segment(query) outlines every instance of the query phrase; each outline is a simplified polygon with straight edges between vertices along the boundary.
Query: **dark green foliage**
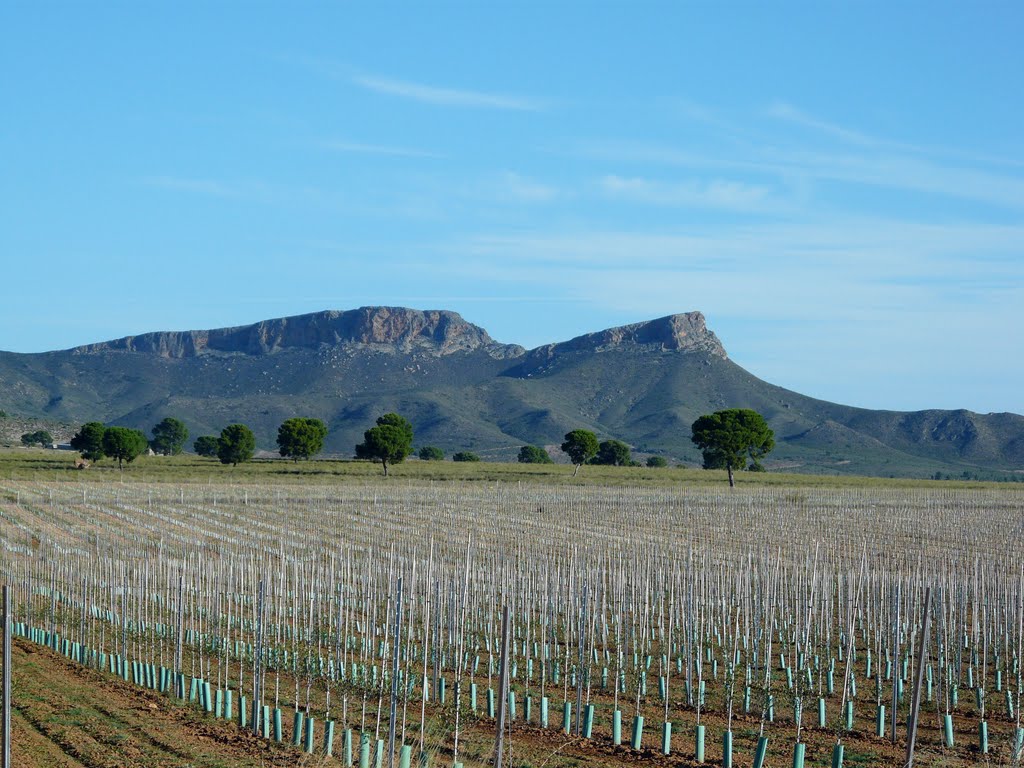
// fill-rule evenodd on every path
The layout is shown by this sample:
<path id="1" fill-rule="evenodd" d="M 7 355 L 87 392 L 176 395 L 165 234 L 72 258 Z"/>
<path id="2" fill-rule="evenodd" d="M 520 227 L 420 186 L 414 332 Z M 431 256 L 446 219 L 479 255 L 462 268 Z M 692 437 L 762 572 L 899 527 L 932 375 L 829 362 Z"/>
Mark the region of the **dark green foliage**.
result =
<path id="1" fill-rule="evenodd" d="M 774 434 L 760 414 L 750 409 L 727 409 L 699 417 L 692 425 L 692 442 L 702 450 L 705 469 L 724 468 L 728 470 L 730 486 L 734 485 L 733 470 L 745 468 L 748 457 L 753 465 L 760 467 L 759 461 L 774 448 Z"/>
<path id="2" fill-rule="evenodd" d="M 591 463 L 599 465 L 622 466 L 630 466 L 632 462 L 630 449 L 628 445 L 618 440 L 607 440 L 600 443 L 596 456 L 592 459 Z"/>
<path id="3" fill-rule="evenodd" d="M 382 462 L 384 476 L 388 476 L 388 463 L 401 463 L 412 452 L 413 430 L 411 424 L 397 413 L 387 413 L 376 420 L 377 425 L 364 433 L 364 441 L 355 447 L 356 458 Z"/>
<path id="4" fill-rule="evenodd" d="M 235 465 L 251 460 L 255 452 L 255 437 L 252 431 L 244 424 L 233 424 L 223 429 L 218 440 L 218 446 L 217 455 L 221 463 Z"/>
<path id="5" fill-rule="evenodd" d="M 71 439 L 70 444 L 73 449 L 79 451 L 82 458 L 92 461 L 97 461 L 104 458 L 103 439 L 106 428 L 101 422 L 90 422 L 83 425 L 78 432 Z"/>
<path id="6" fill-rule="evenodd" d="M 308 459 L 322 450 L 324 441 L 327 435 L 327 429 L 324 423 L 319 419 L 298 417 L 289 419 L 282 423 L 278 430 L 277 443 L 281 456 L 291 458 L 297 462 L 301 458 Z"/>
<path id="7" fill-rule="evenodd" d="M 193 450 L 200 456 L 214 458 L 218 456 L 219 444 L 219 440 L 217 436 L 209 435 L 197 437 L 193 445 Z"/>
<path id="8" fill-rule="evenodd" d="M 154 452 L 165 455 L 180 455 L 189 436 L 188 430 L 183 422 L 176 418 L 166 417 L 151 429 L 153 438 L 150 444 Z"/>
<path id="9" fill-rule="evenodd" d="M 561 445 L 561 450 L 567 454 L 575 466 L 573 477 L 577 474 L 579 467 L 594 457 L 598 451 L 599 445 L 595 434 L 587 430 L 578 429 L 567 433 L 564 437 L 564 441 Z"/>
<path id="10" fill-rule="evenodd" d="M 418 455 L 421 460 L 428 461 L 441 461 L 444 459 L 445 455 L 443 450 L 434 446 L 423 446 L 419 451 Z"/>
<path id="11" fill-rule="evenodd" d="M 475 453 L 468 451 L 461 451 L 463 452 L 458 452 L 453 455 L 453 461 L 458 462 L 477 462 L 481 461 L 480 457 Z"/>
<path id="12" fill-rule="evenodd" d="M 521 447 L 517 459 L 519 463 L 542 464 L 550 464 L 554 463 L 550 456 L 545 449 L 539 446 L 529 445 Z"/>
<path id="13" fill-rule="evenodd" d="M 668 466 L 668 461 L 664 457 L 658 456 L 649 456 L 646 462 L 646 466 L 650 468 L 663 468 Z"/>
<path id="14" fill-rule="evenodd" d="M 33 446 L 48 447 L 53 444 L 53 437 L 47 430 L 38 430 L 33 432 L 21 435 L 21 443 L 26 446 Z"/>
<path id="15" fill-rule="evenodd" d="M 103 453 L 109 457 L 117 459 L 119 468 L 123 468 L 123 463 L 130 463 L 148 449 L 148 442 L 143 432 L 139 430 L 116 426 L 106 428 L 104 434 L 102 442 Z"/>

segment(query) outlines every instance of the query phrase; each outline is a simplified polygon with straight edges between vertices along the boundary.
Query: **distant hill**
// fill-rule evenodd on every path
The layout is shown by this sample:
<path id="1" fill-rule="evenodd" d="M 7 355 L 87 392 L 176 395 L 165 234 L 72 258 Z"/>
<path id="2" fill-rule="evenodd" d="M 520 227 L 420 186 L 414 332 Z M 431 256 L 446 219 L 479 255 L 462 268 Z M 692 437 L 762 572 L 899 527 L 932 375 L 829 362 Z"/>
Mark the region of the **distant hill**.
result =
<path id="1" fill-rule="evenodd" d="M 701 414 L 727 407 L 751 407 L 764 414 L 775 431 L 778 445 L 766 465 L 802 471 L 908 476 L 1019 471 L 1024 469 L 1024 417 L 1014 414 L 976 414 L 965 410 L 902 412 L 859 409 L 818 400 L 766 383 L 733 363 L 698 311 L 593 333 L 532 350 L 498 342 L 454 312 L 366 306 L 352 311 L 326 311 L 219 330 L 152 333 L 60 351 L 32 354 L 0 352 L 0 408 L 19 417 L 77 424 L 93 419 L 148 430 L 166 415 L 183 419 L 193 435 L 215 434 L 228 423 L 244 422 L 255 430 L 260 448 L 273 449 L 278 424 L 295 415 L 319 417 L 329 425 L 327 450 L 347 457 L 378 414 L 399 411 L 416 426 L 416 444 L 476 452 L 486 458 L 512 459 L 522 444 L 557 445 L 568 430 L 582 426 L 629 443 L 639 454 L 657 454 L 696 465 L 701 458 L 689 439 L 691 423 Z"/>

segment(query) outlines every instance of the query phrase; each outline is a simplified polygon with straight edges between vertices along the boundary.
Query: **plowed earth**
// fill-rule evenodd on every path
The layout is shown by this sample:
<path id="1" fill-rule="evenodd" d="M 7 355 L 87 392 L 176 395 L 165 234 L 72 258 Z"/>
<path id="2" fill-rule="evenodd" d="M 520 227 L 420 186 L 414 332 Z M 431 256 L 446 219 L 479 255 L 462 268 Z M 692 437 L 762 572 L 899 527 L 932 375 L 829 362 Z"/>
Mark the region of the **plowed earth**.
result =
<path id="1" fill-rule="evenodd" d="M 12 647 L 12 764 L 18 768 L 121 768 L 125 766 L 146 766 L 150 768 L 234 768 L 309 765 L 321 765 L 323 758 L 306 755 L 292 748 L 264 740 L 230 723 L 208 718 L 193 708 L 176 704 L 170 697 L 136 687 L 118 679 L 84 667 L 31 642 L 16 637 Z M 326 765 L 341 765 L 333 760 Z"/>
<path id="2" fill-rule="evenodd" d="M 15 768 L 120 768 L 136 766 L 151 768 L 272 768 L 276 766 L 342 766 L 340 759 L 306 754 L 288 744 L 279 744 L 260 738 L 234 724 L 206 716 L 193 706 L 183 705 L 168 696 L 140 688 L 112 676 L 82 666 L 27 640 L 16 637 L 12 646 L 13 690 L 12 729 L 12 758 Z M 640 751 L 612 744 L 605 727 L 596 726 L 593 740 L 568 737 L 557 727 L 561 714 L 560 707 L 549 730 L 517 721 L 505 746 L 513 766 L 564 768 L 571 766 L 631 766 L 649 768 L 688 768 L 698 765 L 693 756 L 693 726 L 681 724 L 673 735 L 671 756 L 660 753 L 660 722 L 647 726 Z M 990 712 L 990 754 L 980 755 L 976 745 L 977 719 L 975 713 L 957 713 L 957 748 L 943 748 L 934 711 L 923 711 L 915 765 L 960 768 L 978 765 L 1011 766 L 1009 741 L 1014 722 Z M 901 766 L 905 747 L 875 736 L 873 719 L 857 717 L 854 731 L 844 735 L 845 766 Z M 460 758 L 468 768 L 489 763 L 494 743 L 493 722 L 469 717 L 463 724 Z M 740 714 L 733 718 L 735 768 L 750 768 L 757 739 L 759 718 Z M 805 727 L 801 738 L 807 745 L 806 766 L 830 766 L 835 736 L 831 731 Z M 777 723 L 768 731 L 771 738 L 766 766 L 790 766 L 792 761 L 792 736 Z M 702 718 L 707 728 L 706 765 L 722 765 L 721 737 L 726 721 L 711 711 Z M 451 753 L 440 752 L 433 761 L 434 766 L 451 765 Z M 629 740 L 629 723 L 623 718 L 624 739 Z M 335 752 L 340 754 L 340 738 L 336 735 Z"/>

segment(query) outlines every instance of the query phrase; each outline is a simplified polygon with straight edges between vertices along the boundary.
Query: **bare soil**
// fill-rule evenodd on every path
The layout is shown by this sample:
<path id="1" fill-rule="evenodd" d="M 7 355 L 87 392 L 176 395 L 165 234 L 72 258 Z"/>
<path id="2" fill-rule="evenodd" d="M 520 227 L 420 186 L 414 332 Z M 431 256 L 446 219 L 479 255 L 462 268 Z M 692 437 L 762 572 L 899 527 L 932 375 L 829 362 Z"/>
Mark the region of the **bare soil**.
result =
<path id="1" fill-rule="evenodd" d="M 177 703 L 173 698 L 137 687 L 118 678 L 82 666 L 25 639 L 15 638 L 12 649 L 13 684 L 12 759 L 17 768 L 118 768 L 129 765 L 150 768 L 204 768 L 296 766 L 340 766 L 340 733 L 336 737 L 335 758 L 306 754 L 292 746 L 261 739 L 231 723 L 205 716 L 193 706 Z M 598 700 L 599 712 L 592 739 L 575 738 L 560 731 L 561 707 L 551 707 L 551 729 L 516 721 L 505 745 L 513 766 L 564 768 L 571 766 L 644 766 L 648 768 L 688 768 L 699 765 L 694 756 L 694 721 L 675 722 L 671 756 L 661 754 L 659 721 L 647 724 L 641 750 L 611 743 L 608 723 L 609 702 Z M 977 716 L 969 710 L 955 714 L 957 746 L 950 751 L 943 747 L 934 709 L 923 712 L 915 764 L 956 768 L 981 765 L 1011 766 L 1009 741 L 1014 723 L 990 711 L 990 754 L 981 756 L 976 747 Z M 876 737 L 870 712 L 859 712 L 852 732 L 842 736 L 846 747 L 845 766 L 901 766 L 906 746 Z M 484 718 L 465 718 L 459 758 L 467 767 L 488 763 L 494 746 L 494 724 Z M 741 714 L 733 716 L 734 767 L 746 768 L 752 765 L 760 718 Z M 803 728 L 807 766 L 830 766 L 836 735 L 831 729 Z M 706 734 L 705 765 L 721 765 L 725 719 L 719 712 L 702 713 Z M 776 723 L 771 726 L 767 766 L 791 766 L 794 737 Z M 451 765 L 451 752 L 444 748 L 433 760 L 435 766 Z M 623 736 L 627 744 L 632 720 L 627 710 L 623 718 Z"/>

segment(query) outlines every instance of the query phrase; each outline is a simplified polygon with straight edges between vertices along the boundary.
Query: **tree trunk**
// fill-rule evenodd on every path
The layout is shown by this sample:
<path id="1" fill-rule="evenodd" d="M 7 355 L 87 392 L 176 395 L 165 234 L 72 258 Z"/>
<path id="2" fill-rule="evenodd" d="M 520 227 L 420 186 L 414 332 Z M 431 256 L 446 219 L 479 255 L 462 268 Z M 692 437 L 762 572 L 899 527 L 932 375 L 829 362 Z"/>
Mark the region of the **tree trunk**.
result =
<path id="1" fill-rule="evenodd" d="M 729 485 L 731 489 L 735 486 L 734 479 L 733 468 L 731 462 L 726 464 L 727 466 Z"/>
<path id="2" fill-rule="evenodd" d="M 386 460 L 382 460 L 383 472 L 385 477 L 389 476 L 388 475 L 388 469 Z"/>
<path id="3" fill-rule="evenodd" d="M 574 467 L 574 470 L 573 477 L 577 477 L 576 476 L 581 465 L 577 463 Z"/>

